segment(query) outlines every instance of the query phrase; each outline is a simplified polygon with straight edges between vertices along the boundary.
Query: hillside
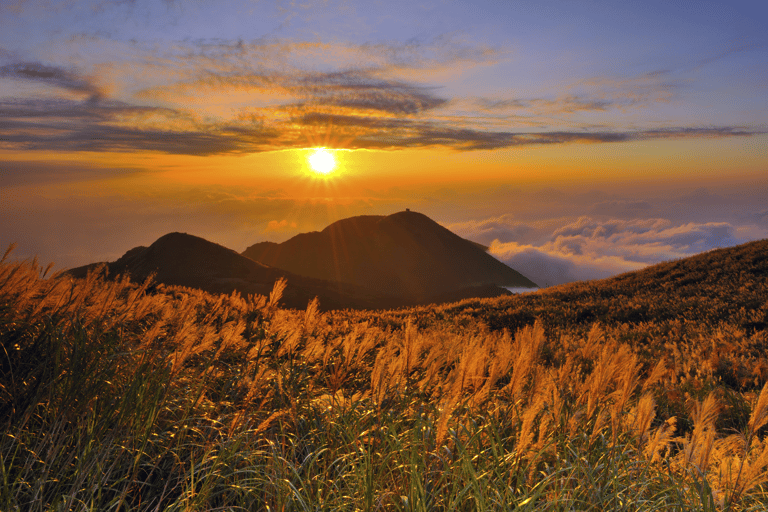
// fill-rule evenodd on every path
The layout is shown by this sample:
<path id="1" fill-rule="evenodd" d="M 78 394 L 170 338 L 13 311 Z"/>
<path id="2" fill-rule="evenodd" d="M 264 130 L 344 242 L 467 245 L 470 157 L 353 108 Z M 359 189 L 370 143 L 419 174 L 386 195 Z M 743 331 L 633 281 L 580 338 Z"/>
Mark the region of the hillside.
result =
<path id="1" fill-rule="evenodd" d="M 534 283 L 515 270 L 500 262 L 485 252 L 479 245 L 462 238 L 420 213 L 405 211 L 386 216 L 359 216 L 337 221 L 319 232 L 300 234 L 280 244 L 264 242 L 250 246 L 241 254 L 261 263 L 298 274 L 331 281 L 347 283 L 369 288 L 380 293 L 402 297 L 415 302 L 431 302 L 435 297 L 452 295 L 453 300 L 461 299 L 459 291 L 474 287 L 536 287 Z"/>
<path id="2" fill-rule="evenodd" d="M 466 317 L 483 322 L 493 329 L 517 329 L 541 320 L 551 330 L 587 329 L 596 321 L 604 325 L 651 326 L 657 328 L 668 323 L 682 322 L 689 324 L 716 325 L 720 322 L 726 322 L 750 333 L 768 328 L 768 240 L 760 240 L 738 246 L 711 251 L 680 260 L 660 263 L 643 269 L 600 280 L 570 283 L 518 296 L 508 296 L 484 300 L 468 300 L 435 308 L 416 309 L 425 322 L 438 317 Z M 640 335 L 636 329 L 634 336 L 647 339 L 645 330 Z M 388 318 L 395 318 L 399 314 L 391 313 Z"/>

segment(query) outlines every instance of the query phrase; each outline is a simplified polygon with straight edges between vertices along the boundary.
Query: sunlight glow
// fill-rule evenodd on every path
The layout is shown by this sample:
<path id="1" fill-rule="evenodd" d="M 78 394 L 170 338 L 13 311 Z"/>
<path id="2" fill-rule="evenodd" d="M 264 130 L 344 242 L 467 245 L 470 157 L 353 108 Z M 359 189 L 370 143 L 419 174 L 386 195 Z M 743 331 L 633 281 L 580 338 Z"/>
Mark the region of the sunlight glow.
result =
<path id="1" fill-rule="evenodd" d="M 332 173 L 336 167 L 336 160 L 331 151 L 321 147 L 322 148 L 316 148 L 309 157 L 309 165 L 313 172 L 320 175 L 328 175 Z"/>

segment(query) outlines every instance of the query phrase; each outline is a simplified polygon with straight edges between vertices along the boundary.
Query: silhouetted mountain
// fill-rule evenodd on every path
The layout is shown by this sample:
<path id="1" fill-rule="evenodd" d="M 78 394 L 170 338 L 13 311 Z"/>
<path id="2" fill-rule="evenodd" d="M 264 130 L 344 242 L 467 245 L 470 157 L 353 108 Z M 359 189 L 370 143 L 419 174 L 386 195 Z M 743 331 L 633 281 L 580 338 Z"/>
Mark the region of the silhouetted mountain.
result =
<path id="1" fill-rule="evenodd" d="M 324 309 L 382 309 L 479 297 L 490 297 L 508 294 L 503 286 L 536 287 L 534 283 L 486 253 L 481 245 L 463 239 L 421 214 L 407 211 L 387 216 L 361 216 L 338 221 L 320 232 L 302 234 L 282 244 L 266 242 L 251 247 L 241 254 L 196 236 L 180 233 L 165 234 L 148 247 L 141 246 L 128 250 L 118 261 L 88 265 L 66 271 L 71 276 L 84 277 L 89 270 L 105 264 L 110 277 L 128 273 L 134 281 L 142 281 L 152 275 L 157 283 L 192 287 L 215 293 L 230 293 L 235 291 L 268 295 L 277 280 L 284 276 L 288 283 L 282 302 L 286 307 L 303 308 L 316 296 Z"/>
<path id="2" fill-rule="evenodd" d="M 129 274 L 133 280 L 141 282 L 151 275 L 159 283 L 197 288 L 214 293 L 230 293 L 235 291 L 268 295 L 279 278 L 286 277 L 288 284 L 281 303 L 291 308 L 304 308 L 313 297 L 318 297 L 324 309 L 339 308 L 385 308 L 399 305 L 398 300 L 352 285 L 341 285 L 297 275 L 256 262 L 220 245 L 208 241 L 202 238 L 182 233 L 171 233 L 161 237 L 149 247 L 140 246 L 130 250 L 115 262 L 91 264 L 66 271 L 74 277 L 85 277 L 88 271 L 100 265 L 106 265 L 110 276 Z"/>
<path id="3" fill-rule="evenodd" d="M 486 296 L 500 293 L 497 287 L 536 287 L 535 283 L 485 252 L 482 246 L 462 238 L 422 214 L 406 210 L 387 216 L 359 216 L 337 221 L 319 232 L 300 234 L 280 244 L 264 242 L 249 247 L 241 254 L 266 265 L 310 277 L 365 287 L 383 294 L 400 297 L 409 302 L 433 302 L 447 296 L 454 300 L 475 296 L 472 289 Z"/>

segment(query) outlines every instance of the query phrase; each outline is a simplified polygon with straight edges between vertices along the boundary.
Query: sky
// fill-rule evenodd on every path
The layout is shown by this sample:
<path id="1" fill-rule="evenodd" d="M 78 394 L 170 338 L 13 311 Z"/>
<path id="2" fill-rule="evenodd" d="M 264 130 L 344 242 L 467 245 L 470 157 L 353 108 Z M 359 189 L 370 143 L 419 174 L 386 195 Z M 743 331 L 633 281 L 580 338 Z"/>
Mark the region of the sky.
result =
<path id="1" fill-rule="evenodd" d="M 460 235 L 489 246 L 489 252 L 542 286 L 603 277 L 768 236 L 768 3 L 762 1 L 447 0 L 443 1 L 79 0 L 0 0 L 0 249 L 15 243 L 14 258 L 53 262 L 57 269 L 116 259 L 132 247 L 149 244 L 170 231 L 188 232 L 239 251 L 261 240 L 281 241 L 353 215 L 385 215 L 408 208 L 425 214 Z M 329 174 L 314 173 L 308 159 L 318 147 L 328 148 L 337 165 Z"/>

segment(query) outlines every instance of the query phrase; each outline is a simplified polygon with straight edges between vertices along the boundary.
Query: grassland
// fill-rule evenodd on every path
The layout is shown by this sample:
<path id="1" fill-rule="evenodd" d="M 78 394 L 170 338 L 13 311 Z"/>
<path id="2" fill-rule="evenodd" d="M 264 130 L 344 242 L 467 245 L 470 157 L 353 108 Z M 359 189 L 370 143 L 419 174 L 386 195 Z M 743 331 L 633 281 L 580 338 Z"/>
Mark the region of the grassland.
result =
<path id="1" fill-rule="evenodd" d="M 36 262 L 14 263 L 3 257 L 0 274 L 0 510 L 292 510 L 765 510 L 768 505 L 768 386 L 767 338 L 768 308 L 768 242 L 758 242 L 599 282 L 581 283 L 525 295 L 391 311 L 320 311 L 314 302 L 301 312 L 278 307 L 284 282 L 277 282 L 271 296 L 212 295 L 192 289 L 133 283 L 127 279 L 106 280 L 96 271 L 85 279 L 49 278 Z"/>

